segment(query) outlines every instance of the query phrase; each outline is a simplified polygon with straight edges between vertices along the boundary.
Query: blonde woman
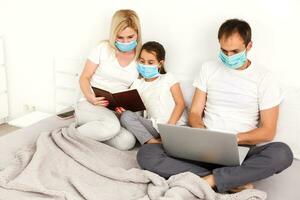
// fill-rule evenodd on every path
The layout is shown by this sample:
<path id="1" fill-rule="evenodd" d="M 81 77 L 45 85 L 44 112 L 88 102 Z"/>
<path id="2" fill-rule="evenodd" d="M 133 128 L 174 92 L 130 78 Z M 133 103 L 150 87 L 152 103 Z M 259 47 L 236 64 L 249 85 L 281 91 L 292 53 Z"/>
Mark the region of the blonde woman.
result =
<path id="1" fill-rule="evenodd" d="M 136 68 L 136 58 L 142 45 L 141 36 L 141 31 L 139 19 L 136 13 L 131 10 L 119 10 L 113 16 L 111 24 L 110 36 L 109 40 L 102 41 L 89 55 L 80 77 L 80 88 L 85 98 L 80 100 L 75 108 L 77 128 L 81 134 L 93 139 L 107 143 L 107 144 L 122 150 L 127 150 L 133 147 L 136 141 L 134 136 L 125 129 L 121 127 L 118 119 L 114 112 L 105 107 L 110 103 L 103 97 L 96 97 L 91 88 L 92 86 L 112 92 L 112 93 L 127 90 L 129 87 L 138 76 L 138 72 Z"/>

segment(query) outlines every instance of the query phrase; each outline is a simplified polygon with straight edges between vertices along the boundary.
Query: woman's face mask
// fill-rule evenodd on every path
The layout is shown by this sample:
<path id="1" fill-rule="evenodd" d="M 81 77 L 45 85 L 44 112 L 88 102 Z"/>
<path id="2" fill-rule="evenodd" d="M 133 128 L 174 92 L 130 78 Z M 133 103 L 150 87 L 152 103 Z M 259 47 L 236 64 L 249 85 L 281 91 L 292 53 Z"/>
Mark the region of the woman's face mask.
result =
<path id="1" fill-rule="evenodd" d="M 137 47 L 138 42 L 137 41 L 138 36 L 137 31 L 130 27 L 126 27 L 125 29 L 121 30 L 117 33 L 115 43 L 115 47 L 119 49 L 122 52 L 129 52 L 133 50 Z"/>
<path id="2" fill-rule="evenodd" d="M 137 40 L 134 40 L 128 43 L 125 43 L 117 41 L 115 42 L 115 46 L 122 52 L 127 52 L 131 51 L 135 49 L 137 45 Z"/>

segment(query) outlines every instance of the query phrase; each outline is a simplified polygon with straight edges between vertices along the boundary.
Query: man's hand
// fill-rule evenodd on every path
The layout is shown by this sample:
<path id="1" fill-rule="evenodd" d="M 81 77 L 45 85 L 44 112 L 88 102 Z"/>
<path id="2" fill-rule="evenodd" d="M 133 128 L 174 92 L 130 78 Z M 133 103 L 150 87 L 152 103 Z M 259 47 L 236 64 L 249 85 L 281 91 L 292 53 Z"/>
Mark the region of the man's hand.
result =
<path id="1" fill-rule="evenodd" d="M 238 144 L 250 144 L 250 145 L 262 143 L 272 141 L 275 136 L 276 132 L 277 122 L 279 111 L 279 105 L 272 108 L 260 111 L 260 127 L 250 131 L 237 134 L 237 138 Z"/>

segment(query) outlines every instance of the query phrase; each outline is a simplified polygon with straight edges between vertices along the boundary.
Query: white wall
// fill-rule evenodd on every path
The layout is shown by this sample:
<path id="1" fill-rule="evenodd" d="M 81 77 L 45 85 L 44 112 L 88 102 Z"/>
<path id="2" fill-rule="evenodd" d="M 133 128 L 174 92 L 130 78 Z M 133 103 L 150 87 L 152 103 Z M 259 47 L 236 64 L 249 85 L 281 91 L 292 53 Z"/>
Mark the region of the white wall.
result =
<path id="1" fill-rule="evenodd" d="M 97 42 L 108 37 L 110 19 L 115 11 L 122 8 L 134 9 L 140 17 L 141 21 L 144 41 L 157 40 L 165 46 L 167 53 L 167 68 L 178 75 L 182 79 L 191 79 L 203 61 L 210 59 L 216 59 L 218 50 L 217 32 L 220 25 L 227 18 L 242 18 L 249 22 L 252 27 L 254 45 L 250 57 L 260 62 L 272 71 L 284 84 L 300 86 L 299 78 L 300 66 L 298 62 L 300 42 L 299 38 L 300 32 L 299 22 L 300 16 L 300 3 L 296 0 L 253 0 L 249 1 L 235 0 L 218 1 L 214 0 L 207 1 L 203 0 L 127 0 L 42 0 L 0 0 L 0 33 L 4 34 L 6 62 L 8 77 L 8 85 L 11 117 L 20 116 L 24 111 L 24 104 L 34 105 L 39 109 L 50 112 L 54 110 L 54 95 L 53 58 L 85 58 Z"/>

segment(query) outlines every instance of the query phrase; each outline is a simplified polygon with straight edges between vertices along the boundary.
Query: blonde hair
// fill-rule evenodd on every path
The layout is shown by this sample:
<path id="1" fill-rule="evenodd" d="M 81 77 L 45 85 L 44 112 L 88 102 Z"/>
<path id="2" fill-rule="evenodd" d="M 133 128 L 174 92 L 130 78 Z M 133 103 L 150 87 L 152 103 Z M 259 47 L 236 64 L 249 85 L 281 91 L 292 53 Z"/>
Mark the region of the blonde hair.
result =
<path id="1" fill-rule="evenodd" d="M 142 45 L 141 35 L 141 31 L 140 22 L 138 16 L 135 11 L 131 10 L 120 10 L 116 11 L 112 18 L 110 32 L 109 42 L 110 46 L 116 49 L 115 44 L 116 39 L 118 32 L 123 30 L 128 27 L 132 28 L 133 29 L 137 32 L 137 42 L 136 53 L 136 57 L 138 56 Z"/>

